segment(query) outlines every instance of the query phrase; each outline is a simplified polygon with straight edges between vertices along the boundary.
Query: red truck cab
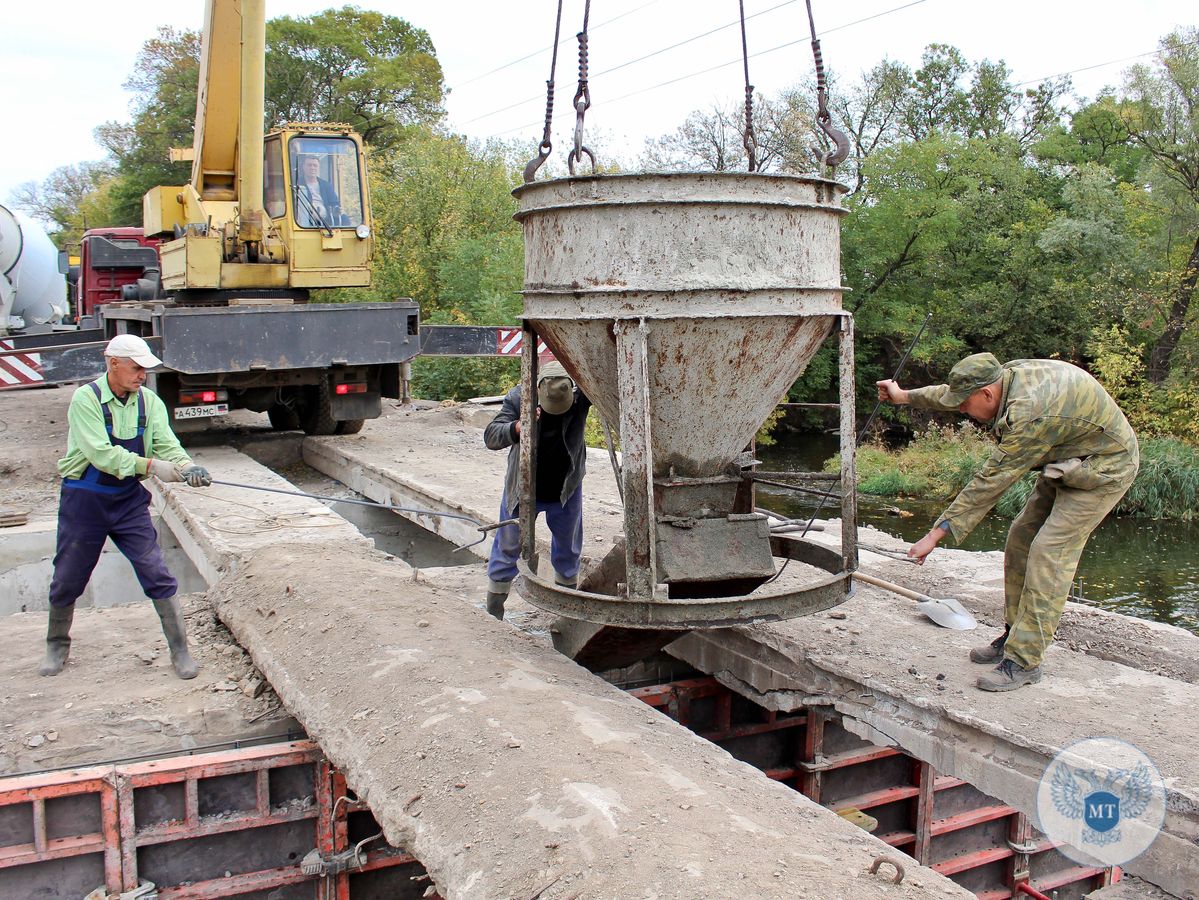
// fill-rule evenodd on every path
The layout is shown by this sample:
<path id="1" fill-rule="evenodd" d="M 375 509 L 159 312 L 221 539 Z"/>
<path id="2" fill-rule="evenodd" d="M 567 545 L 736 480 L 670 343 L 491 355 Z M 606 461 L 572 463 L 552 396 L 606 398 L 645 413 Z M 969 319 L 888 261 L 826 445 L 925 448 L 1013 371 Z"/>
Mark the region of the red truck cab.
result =
<path id="1" fill-rule="evenodd" d="M 122 298 L 122 288 L 126 285 L 135 285 L 139 279 L 146 277 L 147 270 L 159 270 L 158 246 L 163 242 L 161 238 L 147 237 L 140 227 L 93 228 L 85 232 L 81 241 L 79 274 L 75 290 L 74 322 L 78 323 L 82 317 L 94 314 L 98 306 Z"/>

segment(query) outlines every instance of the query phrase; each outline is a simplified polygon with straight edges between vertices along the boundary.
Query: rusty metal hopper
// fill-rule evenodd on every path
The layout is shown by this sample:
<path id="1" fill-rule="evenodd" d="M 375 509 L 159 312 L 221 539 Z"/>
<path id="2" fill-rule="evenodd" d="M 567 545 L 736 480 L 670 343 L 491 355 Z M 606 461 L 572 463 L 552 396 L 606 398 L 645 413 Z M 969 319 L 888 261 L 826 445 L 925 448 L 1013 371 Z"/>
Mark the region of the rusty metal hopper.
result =
<path id="1" fill-rule="evenodd" d="M 822 179 L 735 173 L 677 173 L 574 178 L 527 184 L 515 190 L 525 234 L 524 325 L 547 343 L 610 425 L 619 426 L 624 462 L 627 572 L 615 596 L 645 606 L 629 616 L 636 604 L 618 607 L 619 624 L 632 624 L 644 614 L 653 620 L 685 618 L 679 600 L 725 600 L 721 623 L 747 618 L 727 615 L 730 600 L 752 608 L 753 601 L 735 596 L 758 586 L 774 572 L 768 524 L 753 510 L 751 486 L 741 470 L 747 444 L 832 331 L 846 336 L 849 322 L 842 312 L 839 261 L 840 184 Z"/>

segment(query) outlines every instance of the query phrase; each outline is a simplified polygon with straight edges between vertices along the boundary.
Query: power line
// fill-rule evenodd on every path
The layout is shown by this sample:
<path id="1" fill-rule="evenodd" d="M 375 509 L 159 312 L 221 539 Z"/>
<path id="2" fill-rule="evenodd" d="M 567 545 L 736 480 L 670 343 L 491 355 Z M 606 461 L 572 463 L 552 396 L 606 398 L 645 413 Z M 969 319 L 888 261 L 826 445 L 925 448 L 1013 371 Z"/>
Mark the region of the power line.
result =
<path id="1" fill-rule="evenodd" d="M 1112 65 L 1119 64 L 1153 55 L 1163 51 L 1160 47 L 1153 50 L 1138 54 L 1091 65 L 1037 79 L 1021 82 L 1013 86 L 1017 88 L 1032 84 L 1038 84 L 1050 79 L 1058 78 Z M 1199 40 L 1195 42 L 1188 42 L 1188 45 L 1199 44 Z"/>
<path id="2" fill-rule="evenodd" d="M 740 58 L 729 61 L 630 92 L 604 101 L 605 105 L 616 103 L 638 95 L 741 63 Z M 1162 52 L 1161 47 L 1146 52 L 1090 65 L 1045 77 L 1021 82 L 1012 86 L 1018 88 L 1033 84 L 1039 84 L 1048 80 L 1147 57 Z M 913 0 L 913 2 L 852 22 L 837 26 L 819 34 L 821 36 L 926 2 L 926 0 Z M 771 53 L 807 42 L 807 37 L 786 43 L 749 55 L 753 58 Z M 498 137 L 528 128 L 540 123 L 530 123 L 491 135 L 491 137 Z M 1199 41 L 1185 43 L 1186 46 L 1199 45 Z"/>
<path id="3" fill-rule="evenodd" d="M 476 76 L 470 78 L 446 90 L 452 91 L 475 82 L 537 56 L 552 49 L 552 46 L 542 48 Z M 607 25 L 645 9 L 661 1 L 659 0 L 649 0 L 646 3 L 606 20 L 591 27 L 590 31 L 594 32 Z M 574 39 L 569 36 L 559 41 L 558 47 L 571 43 Z"/>
<path id="4" fill-rule="evenodd" d="M 737 20 L 685 39 L 677 43 L 615 66 L 592 75 L 592 80 L 602 76 L 669 51 L 741 23 Z M 540 99 L 543 95 L 537 94 L 475 117 L 459 124 L 465 126 Z M 747 20 L 766 14 L 793 3 L 798 0 L 784 0 L 784 2 L 746 17 Z M 914 0 L 918 3 L 926 0 Z M 558 46 L 568 42 L 564 40 Z"/>
<path id="5" fill-rule="evenodd" d="M 615 103 L 651 91 L 728 67 L 742 63 L 742 59 L 738 58 L 630 92 L 615 98 L 604 100 L 605 105 Z M 819 37 L 895 13 L 927 2 L 927 0 L 911 0 L 911 2 L 859 19 L 836 26 L 818 33 Z M 806 36 L 750 55 L 751 59 L 809 42 L 810 38 Z M 493 134 L 489 137 L 499 137 L 540 124 L 536 122 L 524 124 Z M 573 111 L 567 111 L 554 118 L 565 118 L 567 114 L 574 115 Z M 491 115 L 491 113 L 461 124 L 466 124 Z"/>

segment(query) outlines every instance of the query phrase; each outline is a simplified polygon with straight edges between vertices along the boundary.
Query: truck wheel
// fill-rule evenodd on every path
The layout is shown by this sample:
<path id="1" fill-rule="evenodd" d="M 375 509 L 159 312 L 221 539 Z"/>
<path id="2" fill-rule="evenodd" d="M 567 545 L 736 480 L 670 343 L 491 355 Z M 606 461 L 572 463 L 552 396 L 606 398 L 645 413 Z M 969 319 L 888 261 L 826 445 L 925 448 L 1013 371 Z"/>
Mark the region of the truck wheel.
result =
<path id="1" fill-rule="evenodd" d="M 339 422 L 332 416 L 331 393 L 327 379 L 323 378 L 318 384 L 307 392 L 307 400 L 300 418 L 300 424 L 304 432 L 309 435 L 319 436 L 335 434 Z"/>
<path id="2" fill-rule="evenodd" d="M 272 428 L 277 431 L 300 430 L 300 419 L 297 412 L 284 404 L 275 404 L 268 409 L 267 413 Z"/>
<path id="3" fill-rule="evenodd" d="M 364 425 L 365 419 L 351 419 L 349 420 L 341 420 L 337 422 L 335 433 L 339 435 L 347 435 L 359 433 Z"/>

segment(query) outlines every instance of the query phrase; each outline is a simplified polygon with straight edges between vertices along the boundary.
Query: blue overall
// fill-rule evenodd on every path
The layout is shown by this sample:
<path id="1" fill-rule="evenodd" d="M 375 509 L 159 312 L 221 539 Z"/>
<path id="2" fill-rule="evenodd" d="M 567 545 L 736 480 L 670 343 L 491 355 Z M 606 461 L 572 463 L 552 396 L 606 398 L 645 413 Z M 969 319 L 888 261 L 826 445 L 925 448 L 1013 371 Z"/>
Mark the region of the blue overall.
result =
<path id="1" fill-rule="evenodd" d="M 551 561 L 555 572 L 567 579 L 573 579 L 578 575 L 583 538 L 582 484 L 564 503 L 536 501 L 537 513 L 544 512 L 551 534 Z M 515 578 L 520 550 L 520 528 L 516 525 L 508 525 L 496 531 L 488 563 L 488 578 L 495 582 L 510 582 Z M 509 508 L 506 491 L 501 503 L 501 519 Z M 518 513 L 514 507 L 511 514 L 515 517 Z"/>
<path id="2" fill-rule="evenodd" d="M 166 599 L 177 594 L 177 582 L 166 566 L 149 513 L 150 493 L 141 485 L 137 475 L 119 479 L 89 464 L 79 478 L 62 480 L 54 571 L 49 594 L 50 604 L 55 607 L 70 607 L 84 591 L 102 551 L 106 539 L 110 537 L 119 550 L 128 558 L 146 595 L 152 599 Z M 138 395 L 138 421 L 136 437 L 120 440 L 113 436 L 113 419 L 109 407 L 101 402 L 109 442 L 144 457 L 145 405 L 140 389 Z M 93 382 L 90 386 L 100 400 L 100 387 Z"/>

